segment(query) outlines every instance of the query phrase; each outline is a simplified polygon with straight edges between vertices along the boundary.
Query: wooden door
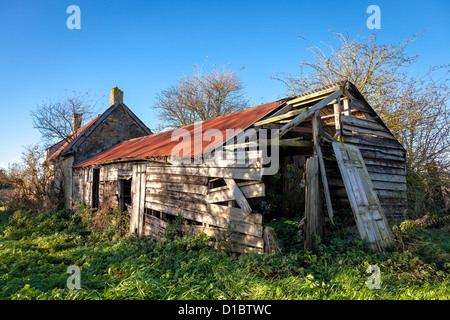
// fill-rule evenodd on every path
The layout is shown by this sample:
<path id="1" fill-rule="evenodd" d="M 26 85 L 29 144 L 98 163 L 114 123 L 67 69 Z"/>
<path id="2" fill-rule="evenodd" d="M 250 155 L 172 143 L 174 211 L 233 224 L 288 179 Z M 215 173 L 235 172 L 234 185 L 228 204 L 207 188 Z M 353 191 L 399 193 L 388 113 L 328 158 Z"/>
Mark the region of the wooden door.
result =
<path id="1" fill-rule="evenodd" d="M 135 233 L 139 236 L 143 235 L 144 221 L 145 191 L 146 193 L 146 164 L 134 164 L 132 170 L 131 193 L 131 204 L 132 202 L 130 221 L 130 233 Z"/>
<path id="2" fill-rule="evenodd" d="M 374 189 L 373 185 L 358 147 L 352 145 L 339 142 L 333 142 L 333 147 L 342 177 L 347 193 L 360 235 L 364 239 L 371 243 L 372 248 L 380 251 L 387 247 L 392 241 L 392 234 L 389 225 Z"/>

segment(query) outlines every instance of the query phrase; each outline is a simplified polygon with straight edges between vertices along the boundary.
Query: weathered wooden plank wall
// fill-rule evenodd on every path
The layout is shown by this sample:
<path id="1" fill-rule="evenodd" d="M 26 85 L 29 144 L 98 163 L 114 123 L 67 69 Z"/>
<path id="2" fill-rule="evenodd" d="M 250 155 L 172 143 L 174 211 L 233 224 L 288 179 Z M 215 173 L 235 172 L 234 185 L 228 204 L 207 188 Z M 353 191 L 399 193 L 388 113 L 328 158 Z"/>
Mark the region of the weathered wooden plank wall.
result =
<path id="1" fill-rule="evenodd" d="M 100 166 L 99 183 L 99 208 L 112 209 L 119 205 L 119 196 L 120 192 L 119 187 L 119 180 L 127 180 L 132 178 L 132 169 L 133 163 L 127 163 L 117 163 Z M 87 167 L 85 168 L 74 168 L 73 173 L 73 187 L 72 196 L 75 200 L 83 202 L 92 206 L 92 183 L 93 167 Z"/>
<path id="2" fill-rule="evenodd" d="M 356 145 L 359 149 L 363 158 L 368 172 L 378 197 L 386 215 L 393 219 L 401 218 L 405 207 L 407 186 L 406 185 L 406 152 L 389 130 L 374 120 L 366 119 L 355 117 L 342 116 L 343 132 L 343 139 L 345 143 Z M 363 102 L 357 100 L 353 100 L 352 105 L 362 106 Z M 369 119 L 369 115 L 363 115 Z"/>
<path id="3" fill-rule="evenodd" d="M 132 206 L 130 231 L 161 237 L 169 224 L 167 217 L 181 215 L 189 222 L 188 230 L 194 234 L 202 232 L 213 237 L 220 237 L 226 234 L 233 243 L 233 250 L 240 253 L 249 250 L 264 251 L 262 214 L 254 213 L 246 199 L 265 196 L 265 186 L 261 179 L 265 169 L 261 167 L 260 152 L 244 151 L 245 164 L 230 164 L 225 160 L 215 166 L 197 165 L 165 165 L 151 161 L 114 163 L 100 166 L 100 193 L 105 192 L 110 199 L 120 198 L 120 180 L 132 179 Z M 333 211 L 349 204 L 349 199 L 330 143 L 326 142 L 331 136 L 358 147 L 375 190 L 385 213 L 389 217 L 398 217 L 402 214 L 406 197 L 405 151 L 392 134 L 377 117 L 373 110 L 363 102 L 340 90 L 323 99 L 319 97 L 307 102 L 303 101 L 284 107 L 273 115 L 273 119 L 264 119 L 255 123 L 255 127 L 281 129 L 279 146 L 293 157 L 301 155 L 305 158 L 318 154 L 317 165 L 320 169 L 322 186 L 329 197 L 324 198 L 321 210 L 328 213 L 325 219 L 332 218 Z M 89 204 L 92 200 L 92 179 L 91 168 L 74 169 L 73 195 Z M 234 150 L 239 147 L 252 148 L 251 142 L 228 146 L 226 150 Z M 305 106 L 313 103 L 312 107 Z"/>
<path id="4" fill-rule="evenodd" d="M 249 197 L 255 197 L 264 195 L 264 186 L 262 182 L 253 178 L 261 177 L 254 174 L 252 169 L 241 169 L 231 170 L 227 168 L 215 168 L 180 166 L 160 166 L 148 165 L 146 170 L 145 207 L 149 211 L 153 210 L 161 218 L 161 213 L 173 216 L 182 215 L 190 225 L 188 229 L 195 234 L 202 232 L 212 237 L 219 237 L 224 234 L 228 234 L 235 252 L 244 252 L 248 250 L 254 250 L 262 252 L 264 247 L 263 238 L 262 215 L 257 213 L 247 213 L 239 207 L 225 206 L 223 202 L 236 199 L 236 190 L 231 190 L 224 180 L 224 186 L 213 188 L 208 187 L 210 179 L 218 176 L 227 179 L 231 179 L 233 187 L 237 186 L 244 198 Z M 159 218 L 146 213 L 145 218 L 145 229 L 144 234 L 154 234 L 158 237 L 168 224 Z M 246 180 L 242 182 L 235 183 L 235 179 Z"/>
<path id="5" fill-rule="evenodd" d="M 401 218 L 405 208 L 406 196 L 406 152 L 389 130 L 375 119 L 379 117 L 361 101 L 353 98 L 347 112 L 342 114 L 338 117 L 336 113 L 341 109 L 338 104 L 334 104 L 334 119 L 326 114 L 331 110 L 329 106 L 323 110 L 322 120 L 328 125 L 334 125 L 341 138 L 344 142 L 358 147 L 364 160 L 368 172 L 378 197 L 385 213 L 391 220 Z M 326 146 L 322 146 L 331 191 L 334 205 L 347 204 L 348 200 L 336 167 L 333 151 Z M 343 106 L 348 105 L 348 99 L 343 99 Z"/>

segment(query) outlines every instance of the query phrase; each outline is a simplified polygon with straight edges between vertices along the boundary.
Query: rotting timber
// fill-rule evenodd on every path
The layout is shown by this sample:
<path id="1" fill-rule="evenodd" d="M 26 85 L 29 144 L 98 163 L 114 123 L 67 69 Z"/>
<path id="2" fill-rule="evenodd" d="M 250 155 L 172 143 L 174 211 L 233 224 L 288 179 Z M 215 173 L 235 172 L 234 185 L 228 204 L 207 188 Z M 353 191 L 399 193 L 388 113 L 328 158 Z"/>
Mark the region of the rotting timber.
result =
<path id="1" fill-rule="evenodd" d="M 350 82 L 342 82 L 303 94 L 206 121 L 202 133 L 211 128 L 225 129 L 241 128 L 236 137 L 247 129 L 256 130 L 259 145 L 273 143 L 259 135 L 259 129 L 275 129 L 281 154 L 295 159 L 297 167 L 305 167 L 306 177 L 305 212 L 305 245 L 308 250 L 314 250 L 314 234 L 323 235 L 325 223 L 332 223 L 336 212 L 342 207 L 351 207 L 361 237 L 367 240 L 375 250 L 384 250 L 391 240 L 391 233 L 387 220 L 401 217 L 405 204 L 406 179 L 405 168 L 405 150 L 356 88 Z M 97 193 L 99 204 L 111 200 L 111 195 L 115 195 L 114 200 L 121 204 L 125 202 L 124 198 L 130 199 L 130 232 L 161 237 L 174 217 L 181 215 L 189 223 L 181 228 L 194 234 L 202 232 L 211 237 L 229 239 L 233 252 L 244 252 L 254 250 L 260 252 L 267 251 L 267 246 L 264 242 L 266 229 L 262 226 L 263 214 L 254 211 L 252 199 L 263 200 L 267 197 L 266 167 L 261 160 L 261 154 L 247 142 L 240 145 L 226 144 L 223 149 L 232 150 L 243 147 L 243 164 L 237 165 L 226 162 L 213 165 L 203 164 L 181 164 L 171 159 L 170 149 L 174 147 L 170 131 L 127 141 L 75 165 L 74 174 L 73 198 L 91 204 Z M 99 170 L 95 191 L 93 187 L 93 170 Z M 189 145 L 204 152 L 204 145 L 197 146 L 190 140 Z M 183 128 L 188 132 L 196 133 L 194 125 Z M 213 145 L 216 149 L 226 143 Z"/>

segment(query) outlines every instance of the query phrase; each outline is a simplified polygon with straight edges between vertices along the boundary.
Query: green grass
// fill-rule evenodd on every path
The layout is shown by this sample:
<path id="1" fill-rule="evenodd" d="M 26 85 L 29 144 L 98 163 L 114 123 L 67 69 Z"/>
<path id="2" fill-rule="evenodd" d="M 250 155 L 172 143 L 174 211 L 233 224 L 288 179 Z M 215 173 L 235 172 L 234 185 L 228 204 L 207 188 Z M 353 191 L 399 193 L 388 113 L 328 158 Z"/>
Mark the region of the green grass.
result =
<path id="1" fill-rule="evenodd" d="M 331 236 L 322 240 L 317 254 L 304 252 L 297 236 L 296 221 L 285 219 L 271 223 L 278 235 L 283 252 L 280 256 L 250 253 L 237 255 L 215 250 L 207 245 L 209 239 L 205 236 L 188 236 L 178 237 L 172 233 L 171 239 L 156 242 L 149 238 L 119 238 L 112 228 L 95 231 L 82 221 L 80 215 L 69 210 L 36 213 L 18 211 L 12 214 L 4 211 L 0 211 L 0 299 L 448 299 L 450 295 L 449 257 L 450 242 L 448 229 L 449 219 L 442 219 L 434 223 L 407 222 L 393 230 L 404 248 L 399 252 L 376 253 L 370 250 L 365 242 L 352 238 L 342 227 L 334 230 Z M 69 290 L 65 284 L 69 276 L 66 272 L 69 265 L 78 265 L 81 269 L 81 290 Z M 381 290 L 372 290 L 366 287 L 366 281 L 369 276 L 366 272 L 369 265 L 378 265 L 381 271 Z"/>

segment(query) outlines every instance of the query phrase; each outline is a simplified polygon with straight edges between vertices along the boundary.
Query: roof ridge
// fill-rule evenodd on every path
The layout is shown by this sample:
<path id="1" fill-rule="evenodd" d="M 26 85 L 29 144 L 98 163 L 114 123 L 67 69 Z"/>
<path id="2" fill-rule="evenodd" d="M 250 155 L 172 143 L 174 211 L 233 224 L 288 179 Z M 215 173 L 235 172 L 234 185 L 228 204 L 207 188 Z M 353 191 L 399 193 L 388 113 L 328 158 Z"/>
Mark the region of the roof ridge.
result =
<path id="1" fill-rule="evenodd" d="M 297 95 L 293 95 L 289 97 L 289 99 L 293 99 L 303 97 L 312 94 L 330 89 L 334 87 L 341 86 L 354 86 L 353 83 L 347 80 L 340 80 L 333 83 L 321 86 L 321 87 L 314 88 L 310 90 L 303 92 Z"/>

